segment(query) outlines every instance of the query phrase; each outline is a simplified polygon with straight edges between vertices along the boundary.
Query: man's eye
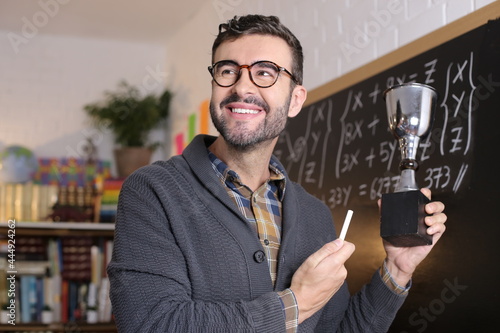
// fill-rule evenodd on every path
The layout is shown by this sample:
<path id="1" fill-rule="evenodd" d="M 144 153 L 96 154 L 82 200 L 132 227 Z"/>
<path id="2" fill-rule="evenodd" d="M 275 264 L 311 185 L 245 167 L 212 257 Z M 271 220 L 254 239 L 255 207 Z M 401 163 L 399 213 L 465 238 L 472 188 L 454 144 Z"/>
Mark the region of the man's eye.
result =
<path id="1" fill-rule="evenodd" d="M 277 74 L 277 72 L 269 69 L 261 69 L 257 71 L 256 72 L 256 76 L 264 78 L 275 78 Z"/>
<path id="2" fill-rule="evenodd" d="M 226 76 L 235 75 L 237 74 L 237 71 L 235 69 L 231 68 L 224 68 L 220 70 L 220 75 Z"/>
<path id="3" fill-rule="evenodd" d="M 257 75 L 260 76 L 272 76 L 272 75 L 269 71 L 261 70 L 257 72 Z"/>

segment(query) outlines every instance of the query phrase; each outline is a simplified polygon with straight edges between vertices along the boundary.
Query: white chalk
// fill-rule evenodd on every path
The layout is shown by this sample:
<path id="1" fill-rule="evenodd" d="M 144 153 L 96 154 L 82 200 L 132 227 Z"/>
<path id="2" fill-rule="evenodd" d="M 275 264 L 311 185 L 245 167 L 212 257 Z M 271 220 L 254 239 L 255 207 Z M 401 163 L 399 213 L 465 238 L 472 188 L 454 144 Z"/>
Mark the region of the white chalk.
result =
<path id="1" fill-rule="evenodd" d="M 348 210 L 343 226 L 339 237 L 340 239 L 344 240 L 353 214 L 353 212 L 352 210 Z"/>

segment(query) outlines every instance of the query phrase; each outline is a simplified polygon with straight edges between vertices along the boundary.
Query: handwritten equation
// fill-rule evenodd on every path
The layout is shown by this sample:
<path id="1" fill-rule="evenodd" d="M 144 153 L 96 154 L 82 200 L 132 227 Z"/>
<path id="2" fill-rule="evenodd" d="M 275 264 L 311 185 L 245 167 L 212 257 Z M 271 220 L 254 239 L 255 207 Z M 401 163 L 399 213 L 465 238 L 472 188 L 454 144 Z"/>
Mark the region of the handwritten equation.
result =
<path id="1" fill-rule="evenodd" d="M 424 59 L 412 72 L 402 71 L 398 74 L 389 76 L 382 73 L 363 82 L 304 108 L 296 119 L 292 120 L 280 137 L 275 152 L 289 172 L 291 178 L 319 197 L 331 208 L 339 206 L 345 207 L 355 197 L 374 201 L 384 193 L 392 192 L 399 178 L 399 166 L 401 155 L 398 142 L 389 130 L 383 91 L 394 85 L 409 82 L 423 83 L 435 87 L 438 92 L 438 103 L 435 117 L 430 135 L 420 142 L 417 158 L 420 167 L 416 174 L 419 187 L 429 187 L 434 193 L 459 191 L 468 185 L 474 134 L 474 115 L 480 103 L 478 90 L 487 78 L 475 76 L 474 52 L 469 52 L 451 61 L 442 61 L 437 58 Z M 395 69 L 390 73 L 399 73 Z"/>

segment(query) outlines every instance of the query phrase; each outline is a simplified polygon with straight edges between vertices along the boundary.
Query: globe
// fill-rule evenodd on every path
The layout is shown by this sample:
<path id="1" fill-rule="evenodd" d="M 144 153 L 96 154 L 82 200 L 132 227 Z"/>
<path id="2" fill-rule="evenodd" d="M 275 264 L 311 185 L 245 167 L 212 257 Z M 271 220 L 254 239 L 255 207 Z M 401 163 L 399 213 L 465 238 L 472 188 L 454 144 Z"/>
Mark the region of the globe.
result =
<path id="1" fill-rule="evenodd" d="M 0 152 L 0 183 L 24 183 L 31 180 L 38 167 L 38 161 L 32 151 L 25 147 L 17 145 L 7 146 L 3 151 Z"/>

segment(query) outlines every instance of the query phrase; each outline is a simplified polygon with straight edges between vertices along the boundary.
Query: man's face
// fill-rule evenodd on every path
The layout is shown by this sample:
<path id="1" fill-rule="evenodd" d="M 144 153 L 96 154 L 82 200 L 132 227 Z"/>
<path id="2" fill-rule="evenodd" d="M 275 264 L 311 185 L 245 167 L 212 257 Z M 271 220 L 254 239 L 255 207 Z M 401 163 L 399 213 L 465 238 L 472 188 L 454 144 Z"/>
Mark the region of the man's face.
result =
<path id="1" fill-rule="evenodd" d="M 291 103 L 295 103 L 293 93 L 297 87 L 292 89 L 291 78 L 283 72 L 274 85 L 267 88 L 260 88 L 253 84 L 250 79 L 248 69 L 243 68 L 239 79 L 232 87 L 221 87 L 212 81 L 212 96 L 210 106 L 210 111 L 212 119 L 216 128 L 228 144 L 239 149 L 253 148 L 258 143 L 275 140 L 285 127 Z M 291 50 L 284 40 L 272 36 L 250 35 L 241 37 L 234 41 L 221 43 L 214 56 L 214 63 L 223 60 L 229 60 L 241 65 L 251 65 L 256 62 L 265 60 L 271 61 L 291 71 L 292 59 Z"/>

